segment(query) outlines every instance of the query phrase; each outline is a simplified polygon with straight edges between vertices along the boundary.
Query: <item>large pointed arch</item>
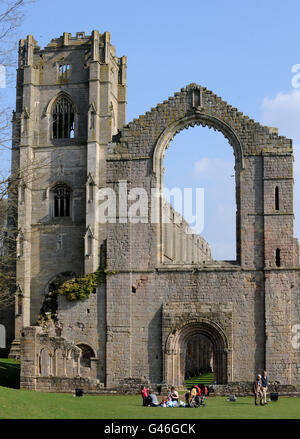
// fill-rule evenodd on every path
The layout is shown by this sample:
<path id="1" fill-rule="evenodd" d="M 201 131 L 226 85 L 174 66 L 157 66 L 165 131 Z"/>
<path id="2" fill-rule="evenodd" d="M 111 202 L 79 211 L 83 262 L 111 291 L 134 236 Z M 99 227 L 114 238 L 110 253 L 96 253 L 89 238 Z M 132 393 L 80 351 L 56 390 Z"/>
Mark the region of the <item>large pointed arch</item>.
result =
<path id="1" fill-rule="evenodd" d="M 184 129 L 198 125 L 207 126 L 221 132 L 233 148 L 235 159 L 235 169 L 241 171 L 244 167 L 244 158 L 242 145 L 237 135 L 229 125 L 220 119 L 200 111 L 195 111 L 193 114 L 186 116 L 175 121 L 171 125 L 167 126 L 158 139 L 153 152 L 153 172 L 157 175 L 159 175 L 162 169 L 162 159 L 163 161 L 165 151 L 168 147 L 174 136 Z"/>
<path id="2" fill-rule="evenodd" d="M 158 199 L 157 211 L 159 212 L 159 219 L 160 227 L 158 240 L 160 249 L 158 253 L 159 263 L 165 262 L 163 257 L 164 251 L 163 246 L 164 238 L 163 219 L 163 189 L 164 161 L 165 152 L 175 135 L 184 129 L 198 125 L 211 128 L 221 132 L 228 141 L 233 149 L 235 160 L 235 193 L 237 210 L 236 215 L 236 249 L 237 261 L 240 262 L 240 217 L 241 213 L 240 204 L 240 174 L 244 167 L 244 157 L 242 144 L 232 127 L 219 118 L 208 114 L 199 109 L 193 109 L 188 115 L 176 120 L 165 128 L 159 137 L 156 143 L 153 151 L 152 166 L 153 174 L 155 175 L 159 191 L 161 195 Z"/>

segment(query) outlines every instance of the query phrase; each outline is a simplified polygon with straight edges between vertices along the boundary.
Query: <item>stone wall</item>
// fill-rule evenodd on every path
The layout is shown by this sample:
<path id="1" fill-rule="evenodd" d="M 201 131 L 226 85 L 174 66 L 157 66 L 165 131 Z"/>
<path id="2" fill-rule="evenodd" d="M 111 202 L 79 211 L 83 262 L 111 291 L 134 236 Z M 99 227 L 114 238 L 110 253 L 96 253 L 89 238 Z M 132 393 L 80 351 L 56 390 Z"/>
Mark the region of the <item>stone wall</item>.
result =
<path id="1" fill-rule="evenodd" d="M 35 390 L 49 390 L 51 386 L 51 380 L 54 379 L 52 391 L 59 388 L 59 382 L 61 385 L 61 391 L 70 390 L 74 384 L 82 382 L 85 387 L 94 388 L 104 387 L 99 378 L 99 362 L 97 357 L 90 357 L 89 367 L 83 367 L 81 361 L 83 353 L 81 348 L 73 343 L 61 337 L 61 329 L 49 320 L 49 325 L 43 328 L 40 326 L 23 328 L 21 335 L 21 342 L 20 346 L 21 358 L 21 380 L 20 384 L 21 388 L 29 388 Z"/>
<path id="2" fill-rule="evenodd" d="M 128 390 L 132 378 L 137 383 L 144 380 L 156 384 L 183 384 L 185 352 L 188 340 L 196 335 L 205 335 L 212 342 L 217 384 L 252 382 L 257 373 L 266 368 L 270 377 L 284 385 L 299 385 L 300 350 L 292 346 L 293 325 L 300 323 L 299 287 L 299 246 L 293 235 L 293 153 L 291 140 L 278 136 L 275 129 L 262 126 L 241 113 L 210 91 L 193 83 L 125 126 L 126 88 L 126 61 L 124 57 L 117 59 L 108 33 L 101 35 L 95 30 L 91 36 L 79 35 L 73 37 L 66 33 L 41 50 L 31 36 L 21 43 L 18 76 L 18 105 L 15 120 L 21 123 L 20 140 L 13 146 L 13 156 L 19 164 L 35 158 L 49 165 L 39 168 L 36 179 L 26 186 L 24 196 L 19 199 L 19 222 L 24 250 L 18 261 L 17 274 L 19 286 L 23 295 L 22 332 L 22 387 L 48 389 L 51 379 L 56 380 L 55 388 L 71 388 L 80 373 L 80 354 L 70 370 L 68 355 L 61 356 L 57 363 L 53 363 L 55 344 L 66 346 L 78 353 L 76 344 L 86 344 L 92 349 L 97 357 L 89 378 L 116 389 L 121 382 Z M 173 137 L 182 130 L 197 125 L 207 126 L 222 133 L 233 148 L 235 159 L 237 260 L 213 262 L 207 244 L 200 237 L 190 244 L 182 228 L 166 227 L 162 220 L 150 222 L 151 192 L 153 188 L 163 195 L 163 165 L 164 153 Z M 72 304 L 60 299 L 58 314 L 61 334 L 40 333 L 43 329 L 29 326 L 34 323 L 47 288 L 54 276 L 62 272 L 89 273 L 98 270 L 104 247 L 107 283 L 86 301 Z M 148 220 L 135 223 L 128 220 L 127 213 L 118 212 L 116 222 L 98 224 L 96 192 L 98 188 L 107 187 L 114 189 L 119 196 L 119 180 L 126 181 L 127 189 L 144 188 L 148 197 Z M 57 142 L 51 138 L 51 107 L 60 91 L 68 94 L 75 102 L 77 118 L 75 138 Z M 57 222 L 51 216 L 51 187 L 57 181 L 68 183 L 72 191 L 72 216 Z M 67 56 L 71 66 L 70 82 L 57 81 L 57 63 L 62 55 Z M 157 198 L 158 213 L 163 211 L 163 196 Z M 41 354 L 43 347 L 49 349 L 49 355 Z M 82 378 L 87 378 L 88 372 L 82 368 Z"/>
<path id="3" fill-rule="evenodd" d="M 165 200 L 163 203 L 163 221 L 165 222 L 164 226 L 163 257 L 165 264 L 201 264 L 206 263 L 211 260 L 211 250 L 208 243 L 189 226 L 180 213 L 176 212 L 172 206 Z"/>
<path id="4" fill-rule="evenodd" d="M 118 351 L 122 367 L 122 375 L 111 362 L 109 384 L 117 383 L 124 375 L 136 377 L 138 373 L 156 383 L 166 378 L 166 354 L 164 347 L 162 310 L 165 304 L 179 303 L 178 317 L 191 301 L 208 306 L 218 303 L 220 307 L 230 305 L 232 314 L 232 369 L 227 368 L 227 381 L 252 380 L 265 366 L 274 378 L 285 384 L 298 382 L 298 378 L 291 370 L 292 309 L 298 308 L 296 290 L 292 292 L 293 278 L 298 269 L 298 248 L 293 237 L 292 149 L 290 140 L 277 136 L 275 130 L 258 124 L 229 105 L 211 92 L 195 84 L 191 84 L 144 115 L 134 120 L 123 129 L 119 141 L 111 144 L 107 161 L 107 175 L 110 186 L 117 190 L 117 183 L 120 178 L 127 181 L 129 187 L 144 187 L 151 198 L 151 187 L 162 189 L 163 159 L 164 152 L 173 136 L 182 129 L 196 125 L 209 126 L 222 132 L 232 146 L 235 154 L 235 167 L 237 218 L 237 259 L 234 263 L 209 261 L 206 265 L 182 263 L 180 267 L 170 267 L 164 256 L 164 229 L 162 224 L 109 224 L 107 245 L 108 253 L 108 270 L 115 273 L 107 282 L 107 318 L 109 329 L 108 352 Z M 275 201 L 276 186 L 279 188 L 279 208 Z M 142 280 L 132 295 L 132 285 L 136 285 L 138 278 Z M 299 352 L 293 352 L 294 361 L 299 361 Z M 200 311 L 194 321 L 201 320 Z"/>

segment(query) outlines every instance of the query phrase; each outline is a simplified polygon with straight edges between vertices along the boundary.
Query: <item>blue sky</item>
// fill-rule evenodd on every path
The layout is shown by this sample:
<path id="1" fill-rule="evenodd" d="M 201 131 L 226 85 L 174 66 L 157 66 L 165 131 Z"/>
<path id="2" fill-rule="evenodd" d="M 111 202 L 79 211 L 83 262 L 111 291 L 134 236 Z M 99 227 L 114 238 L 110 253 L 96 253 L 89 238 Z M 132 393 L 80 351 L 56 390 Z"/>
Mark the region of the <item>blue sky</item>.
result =
<path id="1" fill-rule="evenodd" d="M 195 82 L 213 91 L 245 114 L 266 125 L 277 126 L 280 134 L 294 139 L 295 153 L 295 210 L 296 216 L 295 235 L 300 238 L 300 201 L 298 195 L 300 188 L 300 91 L 292 87 L 292 65 L 300 63 L 299 28 L 300 2 L 295 0 L 280 1 L 276 0 L 226 0 L 185 0 L 154 0 L 147 2 L 133 0 L 108 2 L 100 0 L 74 1 L 38 0 L 28 8 L 25 19 L 18 37 L 33 34 L 39 45 L 44 46 L 53 38 L 65 32 L 75 33 L 81 31 L 90 34 L 92 30 L 109 31 L 118 56 L 126 55 L 128 59 L 128 105 L 127 120 L 137 117 L 164 100 L 189 83 Z M 166 155 L 166 185 L 207 186 L 205 207 L 208 215 L 203 234 L 212 246 L 214 257 L 221 259 L 234 259 L 235 224 L 234 217 L 234 187 L 230 169 L 233 162 L 232 150 L 220 134 L 201 128 L 193 128 L 176 136 Z M 6 90 L 6 94 L 13 103 L 14 97 L 12 91 Z M 220 227 L 216 229 L 216 220 L 220 217 Z M 222 227 L 222 219 L 227 218 L 226 225 Z M 224 196 L 218 196 L 223 189 Z M 5 92 L 1 88 L 0 97 Z"/>

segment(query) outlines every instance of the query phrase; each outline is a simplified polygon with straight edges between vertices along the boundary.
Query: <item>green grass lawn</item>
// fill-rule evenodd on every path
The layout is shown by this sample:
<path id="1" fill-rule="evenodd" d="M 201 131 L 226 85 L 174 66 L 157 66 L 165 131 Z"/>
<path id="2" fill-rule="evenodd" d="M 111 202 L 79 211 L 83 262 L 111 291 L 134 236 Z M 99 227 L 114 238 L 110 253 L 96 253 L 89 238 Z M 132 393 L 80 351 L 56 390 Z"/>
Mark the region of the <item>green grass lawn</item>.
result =
<path id="1" fill-rule="evenodd" d="M 141 406 L 141 396 L 92 396 L 74 397 L 69 394 L 60 394 L 44 393 L 0 387 L 0 419 L 171 419 L 280 419 L 300 419 L 300 398 L 281 398 L 276 402 L 272 402 L 263 407 L 255 406 L 253 398 L 249 397 L 239 397 L 236 402 L 228 402 L 225 397 L 207 397 L 207 407 L 191 408 L 154 408 Z"/>
<path id="2" fill-rule="evenodd" d="M 128 396 L 92 396 L 74 397 L 70 394 L 64 394 L 44 393 L 18 389 L 19 383 L 20 365 L 19 361 L 7 359 L 0 359 L 0 419 L 171 419 L 278 419 L 300 419 L 300 398 L 281 398 L 276 402 L 272 402 L 263 407 L 254 405 L 254 399 L 250 397 L 239 397 L 236 402 L 228 402 L 226 397 L 217 397 L 211 396 L 206 399 L 207 407 L 191 408 L 162 408 L 142 407 L 140 395 Z M 184 400 L 182 393 L 180 398 Z M 206 379 L 210 377 L 201 377 Z"/>

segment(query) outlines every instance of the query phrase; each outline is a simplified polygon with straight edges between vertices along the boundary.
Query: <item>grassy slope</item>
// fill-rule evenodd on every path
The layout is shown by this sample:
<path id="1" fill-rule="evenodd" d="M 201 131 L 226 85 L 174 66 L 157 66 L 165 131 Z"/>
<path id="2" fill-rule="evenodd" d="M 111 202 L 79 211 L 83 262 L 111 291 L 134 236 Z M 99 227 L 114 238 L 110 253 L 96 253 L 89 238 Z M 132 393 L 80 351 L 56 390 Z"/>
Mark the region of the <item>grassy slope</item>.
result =
<path id="1" fill-rule="evenodd" d="M 265 407 L 255 406 L 253 398 L 247 397 L 240 398 L 234 403 L 227 402 L 225 397 L 210 397 L 206 400 L 207 406 L 196 409 L 182 408 L 161 408 L 141 407 L 141 396 L 84 396 L 80 398 L 76 398 L 69 394 L 51 394 L 22 390 L 11 389 L 0 387 L 0 419 L 109 419 L 209 419 L 230 419 L 234 418 L 247 419 L 255 419 L 300 418 L 300 398 L 281 398 Z"/>
<path id="2" fill-rule="evenodd" d="M 214 376 L 213 373 L 205 373 L 207 374 L 202 374 L 202 375 L 197 377 L 193 377 L 184 381 L 188 387 L 190 384 L 204 384 L 208 385 L 209 384 L 213 384 L 214 380 Z"/>

